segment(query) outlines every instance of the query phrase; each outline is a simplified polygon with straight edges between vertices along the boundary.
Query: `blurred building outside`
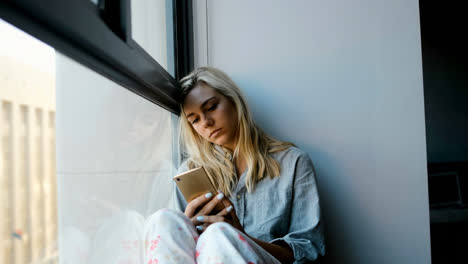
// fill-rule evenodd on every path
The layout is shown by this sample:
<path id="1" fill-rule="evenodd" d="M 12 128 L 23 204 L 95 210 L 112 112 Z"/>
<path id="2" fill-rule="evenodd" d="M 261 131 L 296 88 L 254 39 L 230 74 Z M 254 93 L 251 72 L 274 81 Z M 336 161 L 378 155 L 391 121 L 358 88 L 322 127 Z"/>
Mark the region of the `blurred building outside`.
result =
<path id="1" fill-rule="evenodd" d="M 0 263 L 20 264 L 25 263 L 58 263 L 57 232 L 57 208 L 55 140 L 55 55 L 53 49 L 4 22 L 0 20 L 0 31 L 3 40 L 0 46 L 0 129 L 1 133 L 0 150 L 0 219 Z"/>

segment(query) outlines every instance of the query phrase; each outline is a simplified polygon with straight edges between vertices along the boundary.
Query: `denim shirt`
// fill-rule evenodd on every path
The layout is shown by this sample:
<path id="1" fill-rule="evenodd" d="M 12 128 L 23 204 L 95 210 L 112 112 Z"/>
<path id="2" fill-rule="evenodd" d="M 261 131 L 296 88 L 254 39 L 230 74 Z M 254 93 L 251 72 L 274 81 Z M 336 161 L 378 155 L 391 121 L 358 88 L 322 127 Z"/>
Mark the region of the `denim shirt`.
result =
<path id="1" fill-rule="evenodd" d="M 233 204 L 239 220 L 247 234 L 260 240 L 272 243 L 282 241 L 288 244 L 293 251 L 296 264 L 317 259 L 319 255 L 325 255 L 325 247 L 319 200 L 319 195 L 317 190 L 314 167 L 307 153 L 294 146 L 284 150 L 270 155 L 279 162 L 281 170 L 280 177 L 271 178 L 266 176 L 256 184 L 255 188 L 250 194 L 245 187 L 246 170 L 241 176 L 235 189 L 229 199 Z M 175 208 L 184 211 L 187 204 L 183 196 L 174 183 L 175 193 Z M 188 170 L 187 162 L 183 162 L 177 173 L 181 173 Z"/>

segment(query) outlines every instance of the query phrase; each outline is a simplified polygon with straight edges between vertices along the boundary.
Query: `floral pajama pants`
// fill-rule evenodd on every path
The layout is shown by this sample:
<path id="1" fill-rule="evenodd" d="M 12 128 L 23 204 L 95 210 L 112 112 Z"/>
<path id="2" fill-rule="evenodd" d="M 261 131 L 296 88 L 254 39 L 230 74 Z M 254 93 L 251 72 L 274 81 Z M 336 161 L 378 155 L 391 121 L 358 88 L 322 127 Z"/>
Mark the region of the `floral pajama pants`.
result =
<path id="1" fill-rule="evenodd" d="M 255 263 L 258 264 L 263 263 L 272 264 L 281 263 L 272 256 L 248 237 L 227 223 L 217 223 L 211 224 L 200 236 L 191 222 L 183 213 L 168 209 L 162 209 L 153 214 L 145 224 L 145 240 L 147 243 L 145 252 L 145 264 L 184 263 L 182 264 L 200 263 L 227 264 L 231 263 L 240 264 L 244 263 L 249 264 Z"/>
<path id="2" fill-rule="evenodd" d="M 200 236 L 189 219 L 181 212 L 168 209 L 161 209 L 145 220 L 142 215 L 134 211 L 123 211 L 104 221 L 95 234 L 91 237 L 73 226 L 66 227 L 61 231 L 60 263 L 65 264 L 163 264 L 167 263 L 182 264 L 202 263 L 231 264 L 248 264 L 252 263 L 261 264 L 275 264 L 280 262 L 248 237 L 227 223 L 219 223 L 211 224 Z"/>

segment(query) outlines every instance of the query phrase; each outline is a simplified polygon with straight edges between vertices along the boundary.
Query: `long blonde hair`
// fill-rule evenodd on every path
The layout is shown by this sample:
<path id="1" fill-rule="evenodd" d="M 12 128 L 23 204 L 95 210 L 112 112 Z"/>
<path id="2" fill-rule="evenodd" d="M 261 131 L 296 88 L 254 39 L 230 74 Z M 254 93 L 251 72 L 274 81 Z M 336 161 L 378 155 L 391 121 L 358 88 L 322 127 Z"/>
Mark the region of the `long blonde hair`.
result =
<path id="1" fill-rule="evenodd" d="M 269 154 L 287 149 L 294 144 L 277 140 L 268 135 L 255 125 L 243 96 L 240 90 L 230 77 L 220 70 L 209 67 L 202 67 L 195 70 L 179 81 L 182 88 L 180 131 L 182 144 L 188 156 L 188 167 L 192 168 L 200 166 L 204 167 L 210 179 L 216 188 L 226 194 L 231 195 L 231 192 L 237 183 L 237 176 L 234 169 L 234 165 L 232 161 L 242 153 L 247 165 L 246 182 L 246 186 L 249 193 L 254 190 L 256 183 L 268 175 L 272 178 L 280 176 L 280 164 Z M 224 96 L 234 104 L 237 112 L 238 126 L 236 146 L 232 154 L 229 149 L 214 144 L 201 137 L 193 128 L 186 116 L 183 110 L 183 103 L 187 94 L 198 85 L 207 85 Z"/>

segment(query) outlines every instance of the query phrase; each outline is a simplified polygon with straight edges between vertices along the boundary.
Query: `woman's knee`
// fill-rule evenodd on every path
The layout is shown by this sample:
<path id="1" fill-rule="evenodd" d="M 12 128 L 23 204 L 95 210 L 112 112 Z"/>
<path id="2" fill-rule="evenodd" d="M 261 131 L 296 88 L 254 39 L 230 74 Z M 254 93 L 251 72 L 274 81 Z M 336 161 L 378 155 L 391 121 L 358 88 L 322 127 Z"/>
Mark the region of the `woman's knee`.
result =
<path id="1" fill-rule="evenodd" d="M 237 238 L 240 233 L 238 230 L 231 225 L 227 223 L 223 222 L 218 222 L 212 224 L 205 230 L 200 238 L 205 237 L 211 241 L 215 241 L 219 239 L 226 238 L 230 240 L 232 239 L 230 238 Z"/>
<path id="2" fill-rule="evenodd" d="M 196 250 L 202 254 L 209 252 L 218 252 L 216 253 L 210 253 L 211 255 L 216 254 L 224 256 L 228 256 L 233 257 L 242 255 L 246 246 L 250 251 L 251 247 L 246 239 L 246 235 L 241 232 L 228 223 L 220 222 L 211 224 L 199 237 L 198 242 L 196 246 Z"/>
<path id="3" fill-rule="evenodd" d="M 217 222 L 208 226 L 206 232 L 213 232 L 210 230 L 223 230 L 221 231 L 232 229 L 236 230 L 233 226 L 228 223 L 224 222 Z"/>
<path id="4" fill-rule="evenodd" d="M 164 208 L 159 210 L 154 213 L 148 218 L 148 222 L 150 223 L 154 223 L 166 226 L 171 225 L 173 225 L 182 222 L 180 221 L 186 222 L 187 218 L 182 212 L 170 209 Z"/>

